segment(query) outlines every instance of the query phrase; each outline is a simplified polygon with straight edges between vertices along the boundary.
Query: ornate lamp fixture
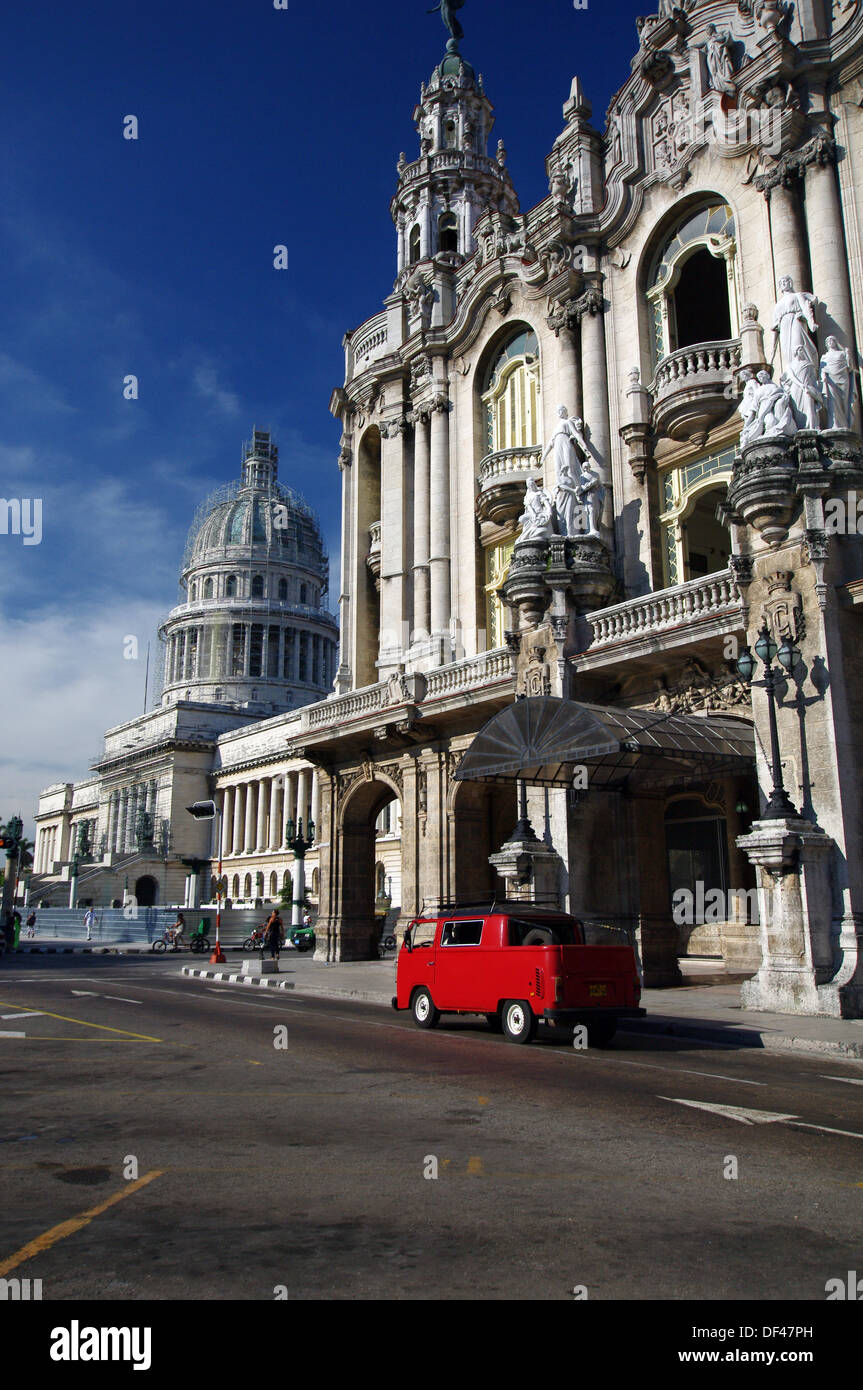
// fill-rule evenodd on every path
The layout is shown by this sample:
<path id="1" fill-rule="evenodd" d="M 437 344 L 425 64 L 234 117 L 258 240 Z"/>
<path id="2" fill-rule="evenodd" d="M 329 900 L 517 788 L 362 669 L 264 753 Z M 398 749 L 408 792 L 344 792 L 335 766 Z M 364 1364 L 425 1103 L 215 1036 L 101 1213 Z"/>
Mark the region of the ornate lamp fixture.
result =
<path id="1" fill-rule="evenodd" d="M 790 673 L 801 659 L 800 650 L 785 637 L 780 647 L 775 644 L 765 621 L 759 632 L 754 651 L 764 666 L 764 679 L 756 683 L 764 686 L 767 693 L 771 748 L 771 763 L 773 787 L 762 819 L 798 818 L 799 814 L 791 802 L 784 787 L 779 745 L 775 698 L 775 685 L 778 673 L 771 663 L 776 657 L 785 671 Z M 738 672 L 750 687 L 754 683 L 755 662 L 748 646 L 742 650 L 736 664 Z"/>

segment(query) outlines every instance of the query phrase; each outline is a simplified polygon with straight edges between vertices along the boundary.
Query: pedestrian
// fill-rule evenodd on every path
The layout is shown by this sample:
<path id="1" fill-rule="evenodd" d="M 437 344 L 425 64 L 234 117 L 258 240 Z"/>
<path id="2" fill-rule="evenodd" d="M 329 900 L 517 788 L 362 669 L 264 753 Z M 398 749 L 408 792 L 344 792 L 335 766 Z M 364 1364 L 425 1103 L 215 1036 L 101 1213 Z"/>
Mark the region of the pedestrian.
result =
<path id="1" fill-rule="evenodd" d="M 282 920 L 276 908 L 274 908 L 266 924 L 266 934 L 265 938 L 271 957 L 275 960 L 277 968 L 280 950 L 283 943 L 283 927 Z"/>
<path id="2" fill-rule="evenodd" d="M 304 928 L 307 928 L 311 926 L 311 915 L 308 909 L 304 909 L 302 923 Z"/>
<path id="3" fill-rule="evenodd" d="M 92 939 L 92 929 L 95 923 L 95 915 L 92 907 L 88 907 L 84 915 L 83 923 L 86 930 L 86 940 L 89 941 Z"/>
<path id="4" fill-rule="evenodd" d="M 20 913 L 15 909 L 12 915 L 13 939 L 13 949 L 17 951 L 19 943 L 22 920 Z"/>
<path id="5" fill-rule="evenodd" d="M 33 939 L 36 934 L 36 913 L 31 911 L 31 912 L 26 920 L 27 932 L 27 937 Z"/>

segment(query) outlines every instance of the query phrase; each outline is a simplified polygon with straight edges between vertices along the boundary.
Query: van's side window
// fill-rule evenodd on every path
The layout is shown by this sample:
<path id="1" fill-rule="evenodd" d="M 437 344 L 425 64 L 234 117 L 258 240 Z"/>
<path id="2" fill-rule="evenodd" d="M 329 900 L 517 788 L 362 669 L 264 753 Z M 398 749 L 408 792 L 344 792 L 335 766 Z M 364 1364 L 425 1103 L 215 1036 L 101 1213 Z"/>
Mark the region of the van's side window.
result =
<path id="1" fill-rule="evenodd" d="M 480 944 L 483 925 L 482 919 L 474 921 L 451 921 L 444 924 L 441 940 L 441 946 L 472 946 Z"/>
<path id="2" fill-rule="evenodd" d="M 437 924 L 436 920 L 430 921 L 419 921 L 414 923 L 411 928 L 411 944 L 414 949 L 421 947 L 428 947 L 433 946 Z"/>

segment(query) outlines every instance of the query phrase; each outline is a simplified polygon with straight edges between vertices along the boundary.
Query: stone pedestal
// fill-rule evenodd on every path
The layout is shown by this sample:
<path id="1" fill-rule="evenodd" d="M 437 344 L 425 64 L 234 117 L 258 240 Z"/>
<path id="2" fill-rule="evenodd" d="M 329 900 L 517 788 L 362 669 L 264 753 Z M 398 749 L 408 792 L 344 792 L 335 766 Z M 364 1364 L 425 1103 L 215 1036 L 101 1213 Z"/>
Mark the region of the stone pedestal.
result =
<path id="1" fill-rule="evenodd" d="M 561 861 L 557 852 L 538 839 L 521 839 L 507 841 L 498 852 L 489 856 L 489 862 L 505 882 L 505 897 L 548 906 L 559 904 L 559 868 Z"/>
<path id="2" fill-rule="evenodd" d="M 743 1008 L 835 1017 L 849 1016 L 840 977 L 828 978 L 833 971 L 834 945 L 831 933 L 832 903 L 830 876 L 831 838 L 802 817 L 758 821 L 736 842 L 757 868 L 762 965 L 753 978 L 740 987 Z"/>

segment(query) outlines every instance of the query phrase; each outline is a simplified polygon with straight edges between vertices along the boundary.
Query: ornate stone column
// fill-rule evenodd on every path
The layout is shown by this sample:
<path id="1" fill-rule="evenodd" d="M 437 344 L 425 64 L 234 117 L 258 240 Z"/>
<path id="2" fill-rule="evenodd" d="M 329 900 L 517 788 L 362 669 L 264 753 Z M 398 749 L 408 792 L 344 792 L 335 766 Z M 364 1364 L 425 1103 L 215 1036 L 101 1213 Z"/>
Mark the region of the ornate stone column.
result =
<path id="1" fill-rule="evenodd" d="M 384 678 L 402 662 L 410 620 L 407 604 L 406 498 L 408 491 L 407 465 L 409 421 L 407 415 L 401 414 L 381 426 L 381 531 L 379 680 Z"/>
<path id="2" fill-rule="evenodd" d="M 788 274 L 794 279 L 795 290 L 810 290 L 810 270 L 806 253 L 806 241 L 800 204 L 799 172 L 786 155 L 779 160 L 774 168 L 753 180 L 754 186 L 764 193 L 768 203 L 774 277 L 777 288 L 779 278 Z"/>
<path id="3" fill-rule="evenodd" d="M 317 825 L 319 819 L 320 809 L 320 783 L 319 774 L 317 769 L 313 769 L 311 775 L 311 793 L 310 816 L 312 821 Z"/>
<path id="4" fill-rule="evenodd" d="M 558 341 L 559 402 L 566 405 L 572 418 L 583 418 L 584 411 L 579 324 L 578 299 L 571 299 L 564 302 L 555 304 L 547 318 L 548 326 L 553 330 Z M 546 486 L 555 486 L 556 480 L 546 480 Z"/>
<path id="5" fill-rule="evenodd" d="M 583 417 L 589 431 L 587 442 L 606 491 L 603 513 L 603 532 L 607 531 L 612 513 L 610 461 L 610 429 L 607 362 L 604 322 L 605 304 L 602 273 L 595 272 L 585 278 L 588 283 L 584 294 L 576 301 L 575 312 L 581 326 L 581 369 L 583 388 Z"/>
<path id="6" fill-rule="evenodd" d="M 298 772 L 297 781 L 297 825 L 302 818 L 304 831 L 307 831 L 309 804 L 309 785 L 310 773 L 309 769 L 303 768 Z"/>
<path id="7" fill-rule="evenodd" d="M 449 403 L 445 395 L 439 393 L 431 403 L 430 480 L 430 622 L 432 636 L 440 642 L 441 653 L 440 665 L 450 659 L 450 516 Z"/>
<path id="8" fill-rule="evenodd" d="M 253 780 L 246 784 L 245 793 L 245 830 L 243 844 L 243 848 L 246 853 L 252 852 L 255 847 L 255 784 Z"/>
<path id="9" fill-rule="evenodd" d="M 246 791 L 245 783 L 236 783 L 233 789 L 233 832 L 231 836 L 231 855 L 242 855 L 243 849 L 243 801 L 245 801 Z"/>
<path id="10" fill-rule="evenodd" d="M 222 846 L 221 853 L 223 859 L 230 855 L 233 835 L 233 822 L 235 791 L 234 787 L 228 786 L 223 791 L 223 811 L 221 824 L 222 834 Z"/>
<path id="11" fill-rule="evenodd" d="M 270 850 L 277 850 L 281 844 L 282 835 L 279 811 L 280 780 L 277 776 L 273 776 L 270 781 L 269 827 L 268 846 Z"/>
<path id="12" fill-rule="evenodd" d="M 257 852 L 262 853 L 267 849 L 267 826 L 266 822 L 268 797 L 267 790 L 267 779 L 261 778 L 258 783 L 256 827 Z"/>
<path id="13" fill-rule="evenodd" d="M 430 588 L 429 565 L 430 543 L 430 411 L 425 406 L 416 411 L 415 429 L 414 482 L 413 589 L 413 631 L 419 633 L 429 633 L 431 624 L 430 615 Z"/>

